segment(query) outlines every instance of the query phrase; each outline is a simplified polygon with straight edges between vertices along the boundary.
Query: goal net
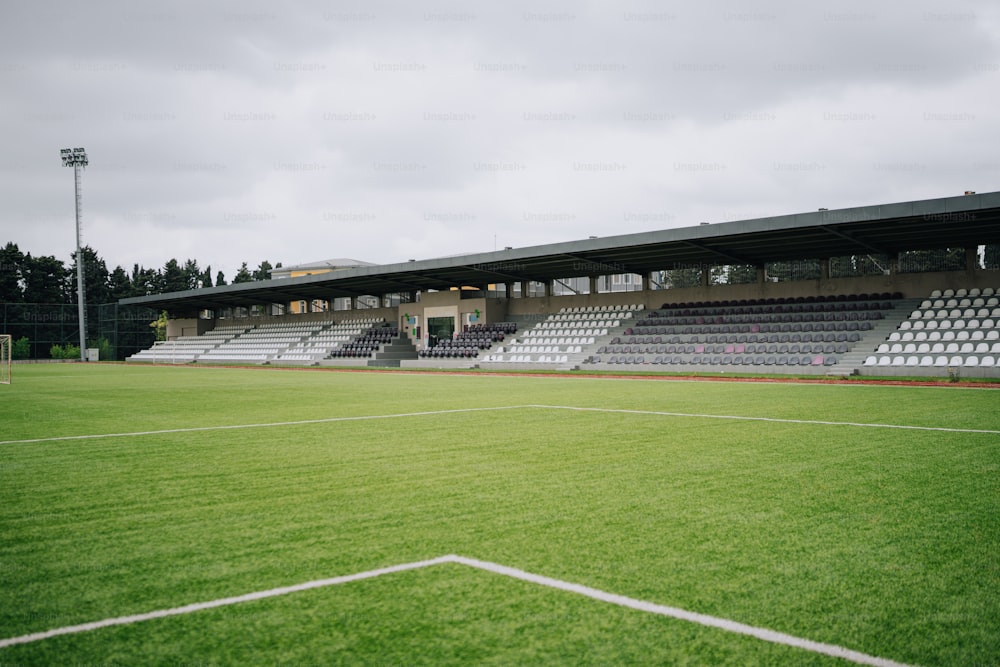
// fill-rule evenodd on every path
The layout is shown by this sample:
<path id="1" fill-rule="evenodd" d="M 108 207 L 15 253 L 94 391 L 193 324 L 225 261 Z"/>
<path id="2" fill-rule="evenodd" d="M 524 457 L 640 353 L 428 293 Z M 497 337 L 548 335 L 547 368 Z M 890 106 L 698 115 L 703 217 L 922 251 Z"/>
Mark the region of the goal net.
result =
<path id="1" fill-rule="evenodd" d="M 12 336 L 8 335 L 0 334 L 0 384 L 11 384 L 12 353 Z"/>

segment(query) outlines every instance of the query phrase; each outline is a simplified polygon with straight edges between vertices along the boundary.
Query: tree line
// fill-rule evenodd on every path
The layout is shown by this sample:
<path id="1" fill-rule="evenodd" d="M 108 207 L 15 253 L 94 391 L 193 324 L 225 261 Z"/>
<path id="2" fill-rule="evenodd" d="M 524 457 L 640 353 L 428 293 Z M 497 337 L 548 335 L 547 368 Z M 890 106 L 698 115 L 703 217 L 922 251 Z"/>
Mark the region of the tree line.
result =
<path id="1" fill-rule="evenodd" d="M 130 271 L 119 265 L 110 271 L 106 263 L 92 247 L 84 246 L 81 250 L 83 257 L 85 296 L 88 303 L 101 304 L 115 302 L 124 298 L 203 288 L 228 284 L 222 270 L 213 274 L 210 264 L 202 268 L 196 259 L 187 259 L 182 263 L 172 258 L 159 268 L 147 268 L 135 263 Z M 77 253 L 72 253 L 70 266 L 53 256 L 35 256 L 21 251 L 16 243 L 8 242 L 0 251 L 0 303 L 68 304 L 77 302 Z M 265 259 L 252 271 L 244 261 L 231 282 L 235 284 L 270 279 L 270 270 L 282 267 L 280 262 L 273 266 Z"/>

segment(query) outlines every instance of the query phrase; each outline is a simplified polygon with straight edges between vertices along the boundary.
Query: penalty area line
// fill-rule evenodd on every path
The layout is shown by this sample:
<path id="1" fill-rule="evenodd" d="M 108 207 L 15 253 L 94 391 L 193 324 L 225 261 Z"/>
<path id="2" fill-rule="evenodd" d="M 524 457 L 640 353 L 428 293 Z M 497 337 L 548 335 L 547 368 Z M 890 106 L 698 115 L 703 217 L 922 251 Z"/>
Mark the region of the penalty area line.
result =
<path id="1" fill-rule="evenodd" d="M 499 564 L 458 556 L 451 556 L 453 562 L 543 586 L 578 594 L 595 600 L 644 612 L 685 621 L 730 632 L 749 636 L 765 641 L 839 658 L 859 664 L 880 667 L 910 667 L 905 664 L 835 645 L 823 643 L 731 620 L 658 604 L 608 592 L 582 585 L 524 571 Z"/>
<path id="2" fill-rule="evenodd" d="M 760 417 L 749 416 L 691 413 L 646 410 L 550 405 L 533 404 L 520 407 L 527 407 L 544 409 L 607 413 L 713 419 L 813 425 L 846 426 L 866 428 L 878 428 L 961 433 L 1000 435 L 1000 430 L 978 429 L 871 423 Z"/>
<path id="3" fill-rule="evenodd" d="M 347 575 L 324 579 L 237 596 L 196 603 L 174 608 L 108 619 L 54 629 L 6 639 L 0 639 L 0 648 L 33 642 L 63 635 L 73 634 L 122 625 L 179 615 L 246 602 L 284 595 L 297 592 L 372 578 L 387 574 L 426 567 L 445 562 L 452 562 L 448 556 L 408 563 Z"/>
<path id="4" fill-rule="evenodd" d="M 879 667 L 911 667 L 905 664 L 835 645 L 818 642 L 722 618 L 658 604 L 621 595 L 491 562 L 451 554 L 435 558 L 390 566 L 347 575 L 318 580 L 173 608 L 79 624 L 0 640 L 0 648 L 110 627 L 187 614 L 209 609 L 285 595 L 293 593 L 374 578 L 384 575 L 430 567 L 448 563 L 457 564 L 542 586 L 584 596 L 602 602 L 644 612 L 685 621 L 811 652 L 835 657 L 858 664 Z"/>
<path id="5" fill-rule="evenodd" d="M 0 445 L 21 444 L 128 437 L 226 430 L 283 427 L 355 421 L 401 418 L 515 409 L 535 406 L 514 405 L 473 408 L 460 408 L 431 411 L 336 417 L 278 422 L 191 427 L 131 432 L 58 436 L 16 440 L 0 441 Z"/>

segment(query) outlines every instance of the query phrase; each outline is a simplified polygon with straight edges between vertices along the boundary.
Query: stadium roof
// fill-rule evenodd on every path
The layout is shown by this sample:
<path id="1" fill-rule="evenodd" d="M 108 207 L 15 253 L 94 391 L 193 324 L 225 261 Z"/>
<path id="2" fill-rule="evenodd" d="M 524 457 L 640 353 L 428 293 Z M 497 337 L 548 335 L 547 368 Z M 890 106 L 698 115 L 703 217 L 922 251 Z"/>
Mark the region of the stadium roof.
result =
<path id="1" fill-rule="evenodd" d="M 658 270 L 722 264 L 760 265 L 775 261 L 869 254 L 892 254 L 912 250 L 1000 243 L 1000 191 L 944 198 L 830 210 L 587 239 L 476 254 L 344 269 L 317 275 L 252 282 L 123 299 L 121 305 L 137 305 L 177 312 L 292 301 L 431 290 L 529 280 L 540 281 L 581 276 L 648 272 Z"/>
<path id="2" fill-rule="evenodd" d="M 372 263 L 348 258 L 334 258 L 332 259 L 322 260 L 290 266 L 283 266 L 272 269 L 270 273 L 272 278 L 287 278 L 291 277 L 291 273 L 298 272 L 326 272 L 366 266 L 376 266 Z"/>

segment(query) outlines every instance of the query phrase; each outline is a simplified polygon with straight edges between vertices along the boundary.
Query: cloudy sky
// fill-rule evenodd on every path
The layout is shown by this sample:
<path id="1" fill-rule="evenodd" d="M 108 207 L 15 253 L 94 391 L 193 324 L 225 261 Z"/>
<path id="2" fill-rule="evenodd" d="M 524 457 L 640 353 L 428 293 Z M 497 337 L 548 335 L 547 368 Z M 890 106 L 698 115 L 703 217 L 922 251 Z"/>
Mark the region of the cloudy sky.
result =
<path id="1" fill-rule="evenodd" d="M 60 148 L 85 147 L 91 161 L 83 176 L 84 238 L 110 265 L 161 267 L 168 259 L 196 259 L 231 278 L 242 261 L 295 264 L 336 257 L 386 263 L 804 211 L 1000 190 L 1000 5 L 984 0 L 941 0 L 745 3 L 734 0 L 566 2 L 245 1 L 228 3 L 5 0 L 0 7 L 0 244 L 13 240 L 24 251 L 68 260 L 75 243 L 72 170 L 60 166 Z"/>

